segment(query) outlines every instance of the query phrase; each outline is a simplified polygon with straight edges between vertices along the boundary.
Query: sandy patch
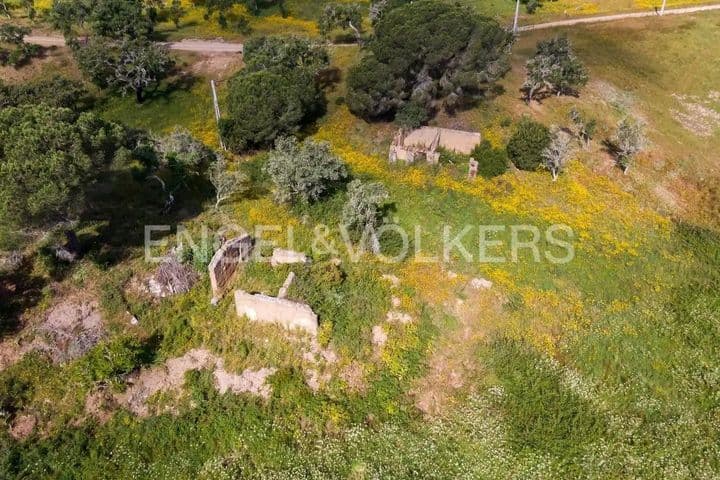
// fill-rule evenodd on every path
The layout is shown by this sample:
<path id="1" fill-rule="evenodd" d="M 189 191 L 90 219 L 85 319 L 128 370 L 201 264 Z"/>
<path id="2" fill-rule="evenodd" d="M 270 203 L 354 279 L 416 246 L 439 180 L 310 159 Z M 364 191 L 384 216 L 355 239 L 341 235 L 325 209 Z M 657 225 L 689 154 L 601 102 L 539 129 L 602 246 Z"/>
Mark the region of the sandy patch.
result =
<path id="1" fill-rule="evenodd" d="M 693 96 L 674 94 L 671 95 L 679 103 L 679 109 L 671 111 L 673 118 L 683 126 L 687 130 L 700 137 L 711 137 L 720 127 L 720 92 L 712 91 L 704 98 Z"/>
<path id="2" fill-rule="evenodd" d="M 215 54 L 211 55 L 198 55 L 190 68 L 190 72 L 195 75 L 203 77 L 213 78 L 217 80 L 222 80 L 227 78 L 241 68 L 242 64 L 242 55 L 238 54 Z"/>
<path id="3" fill-rule="evenodd" d="M 127 381 L 129 385 L 125 392 L 115 395 L 115 400 L 118 404 L 127 408 L 139 417 L 149 416 L 152 412 L 147 400 L 161 392 L 180 394 L 185 381 L 185 373 L 194 370 L 212 370 L 215 380 L 215 386 L 221 394 L 229 391 L 235 394 L 248 393 L 268 399 L 272 392 L 271 386 L 267 382 L 267 378 L 277 371 L 273 368 L 262 368 L 258 370 L 247 369 L 238 375 L 225 370 L 223 360 L 204 349 L 194 349 L 179 357 L 170 359 L 163 365 L 141 370 L 130 376 Z"/>
<path id="4" fill-rule="evenodd" d="M 24 414 L 16 417 L 9 430 L 10 435 L 17 440 L 23 440 L 30 436 L 34 429 L 37 423 L 37 420 L 35 416 L 30 414 Z"/>
<path id="5" fill-rule="evenodd" d="M 8 339 L 0 343 L 0 371 L 15 363 L 26 354 L 33 351 L 40 351 L 46 353 L 54 363 L 63 363 L 81 357 L 97 344 L 105 335 L 104 323 L 96 301 L 73 298 L 63 300 L 50 309 L 47 313 L 44 320 L 39 325 L 27 328 L 20 336 Z"/>
<path id="6" fill-rule="evenodd" d="M 470 282 L 465 290 L 466 300 L 452 299 L 445 303 L 446 312 L 458 319 L 458 324 L 438 338 L 432 348 L 426 375 L 416 382 L 410 393 L 414 399 L 415 406 L 427 417 L 433 417 L 441 414 L 452 403 L 454 394 L 467 385 L 479 372 L 482 367 L 478 362 L 476 353 L 478 345 L 485 340 L 488 330 L 487 323 L 489 318 L 501 314 L 503 298 L 491 288 L 477 288 L 479 283 L 486 287 L 485 282 Z"/>

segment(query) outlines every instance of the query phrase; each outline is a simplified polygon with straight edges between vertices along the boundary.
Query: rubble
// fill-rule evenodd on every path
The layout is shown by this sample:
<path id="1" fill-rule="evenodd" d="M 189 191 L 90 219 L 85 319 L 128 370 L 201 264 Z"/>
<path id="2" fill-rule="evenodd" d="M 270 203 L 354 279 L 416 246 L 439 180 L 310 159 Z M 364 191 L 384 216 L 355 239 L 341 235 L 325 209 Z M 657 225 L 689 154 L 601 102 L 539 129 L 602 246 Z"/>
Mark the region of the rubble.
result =
<path id="1" fill-rule="evenodd" d="M 303 264 L 308 263 L 308 257 L 303 253 L 285 249 L 275 248 L 273 251 L 270 261 L 271 265 L 275 267 L 279 265 L 290 264 Z"/>

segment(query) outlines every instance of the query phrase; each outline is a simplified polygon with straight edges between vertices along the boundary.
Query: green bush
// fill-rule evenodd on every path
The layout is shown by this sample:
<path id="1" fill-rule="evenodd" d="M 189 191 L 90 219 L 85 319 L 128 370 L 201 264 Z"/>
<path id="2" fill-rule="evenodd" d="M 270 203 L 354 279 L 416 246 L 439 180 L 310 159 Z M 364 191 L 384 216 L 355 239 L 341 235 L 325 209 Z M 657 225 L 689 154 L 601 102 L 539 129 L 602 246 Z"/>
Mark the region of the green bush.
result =
<path id="1" fill-rule="evenodd" d="M 84 359 L 87 374 L 92 381 L 111 380 L 119 376 L 130 372 L 142 364 L 146 354 L 145 348 L 140 341 L 135 338 L 122 336 L 101 344 L 92 349 Z"/>
<path id="2" fill-rule="evenodd" d="M 542 164 L 542 151 L 549 145 L 551 138 L 549 129 L 543 125 L 528 118 L 523 118 L 518 125 L 507 146 L 507 153 L 510 159 L 518 169 L 532 171 L 536 170 Z"/>
<path id="3" fill-rule="evenodd" d="M 415 129 L 425 124 L 429 118 L 428 112 L 425 106 L 418 102 L 412 101 L 403 105 L 398 111 L 395 120 L 401 127 L 408 129 Z"/>
<path id="4" fill-rule="evenodd" d="M 508 156 L 506 150 L 493 148 L 489 141 L 484 140 L 480 145 L 476 146 L 471 155 L 478 163 L 478 174 L 485 178 L 489 179 L 501 175 L 507 171 L 509 164 Z"/>

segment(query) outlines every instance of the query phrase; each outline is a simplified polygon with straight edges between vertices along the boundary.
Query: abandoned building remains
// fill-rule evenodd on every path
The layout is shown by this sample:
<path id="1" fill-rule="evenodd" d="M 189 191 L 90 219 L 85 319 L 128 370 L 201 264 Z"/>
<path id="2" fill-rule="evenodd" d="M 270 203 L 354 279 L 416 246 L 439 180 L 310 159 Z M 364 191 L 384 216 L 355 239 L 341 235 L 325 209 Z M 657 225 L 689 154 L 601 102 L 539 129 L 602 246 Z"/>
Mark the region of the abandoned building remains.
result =
<path id="1" fill-rule="evenodd" d="M 318 317 L 307 304 L 261 294 L 251 294 L 242 290 L 236 290 L 235 295 L 236 312 L 239 317 L 246 317 L 253 322 L 269 323 L 279 325 L 289 330 L 294 329 L 302 329 L 313 335 L 317 335 Z"/>
<path id="2" fill-rule="evenodd" d="M 481 134 L 476 132 L 470 132 L 458 130 L 434 127 L 423 127 L 408 133 L 401 129 L 396 134 L 391 145 L 389 153 L 389 162 L 394 163 L 400 160 L 407 164 L 411 164 L 424 159 L 430 164 L 438 164 L 440 157 L 439 147 L 462 154 L 469 155 L 477 145 L 481 144 Z"/>
<path id="3" fill-rule="evenodd" d="M 211 284 L 213 299 L 215 302 L 222 295 L 240 264 L 248 261 L 252 253 L 254 245 L 254 240 L 250 235 L 246 234 L 225 242 L 221 248 L 214 254 L 208 267 Z"/>

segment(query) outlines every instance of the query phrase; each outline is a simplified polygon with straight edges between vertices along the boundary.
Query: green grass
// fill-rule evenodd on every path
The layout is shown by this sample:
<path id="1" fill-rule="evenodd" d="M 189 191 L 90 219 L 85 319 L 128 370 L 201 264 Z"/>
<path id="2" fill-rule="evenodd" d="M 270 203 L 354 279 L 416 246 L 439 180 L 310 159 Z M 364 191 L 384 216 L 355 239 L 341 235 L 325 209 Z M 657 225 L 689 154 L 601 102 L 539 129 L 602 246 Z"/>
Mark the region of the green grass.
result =
<path id="1" fill-rule="evenodd" d="M 514 69 L 503 83 L 507 92 L 456 119 L 476 128 L 497 130 L 504 139 L 511 127 L 505 120 L 531 114 L 545 123 L 563 124 L 569 106 L 577 104 L 601 120 L 603 133 L 627 110 L 647 118 L 655 151 L 665 159 L 667 168 L 641 162 L 627 179 L 611 170 L 592 172 L 602 157 L 599 148 L 583 155 L 555 186 L 546 173 L 509 173 L 493 181 L 500 189 L 476 195 L 433 184 L 442 170 L 433 167 L 380 169 L 393 201 L 392 217 L 411 231 L 417 223 L 423 226 L 423 248 L 437 253 L 447 224 L 458 232 L 465 224 L 537 224 L 540 228 L 553 221 L 532 208 L 509 209 L 503 202 L 585 200 L 584 187 L 601 211 L 589 213 L 588 230 L 639 240 L 639 252 L 607 253 L 607 239 L 597 236 L 581 240 L 575 260 L 566 265 L 524 261 L 493 266 L 465 262 L 454 256 L 447 268 L 470 277 L 493 275 L 495 309 L 456 289 L 445 303 L 428 300 L 448 282 L 439 268 L 431 278 L 406 278 L 407 265 L 351 264 L 345 255 L 340 268 L 317 257 L 311 266 L 293 269 L 299 275 L 289 297 L 308 302 L 320 315 L 322 345 L 329 344 L 367 370 L 367 391 L 351 393 L 338 381 L 314 395 L 304 383 L 302 358 L 278 330 L 262 328 L 238 318 L 227 296 L 216 308 L 209 305 L 209 283 L 206 277 L 189 293 L 155 303 L 124 289 L 132 274 L 141 275 L 150 268 L 139 260 L 142 224 L 184 221 L 193 232 L 229 220 L 248 228 L 275 218 L 294 222 L 298 249 L 309 251 L 314 223 L 338 223 L 344 199 L 343 192 L 313 206 L 289 208 L 271 203 L 262 154 L 240 164 L 256 183 L 249 195 L 215 212 L 203 208 L 205 198 L 200 190 L 182 199 L 183 216 L 162 217 L 151 190 L 124 165 L 96 189 L 94 223 L 88 223 L 83 237 L 93 245 L 89 255 L 65 276 L 65 288 L 101 292 L 101 305 L 112 322 L 111 341 L 64 367 L 33 356 L 0 373 L 0 406 L 12 417 L 26 410 L 51 423 L 46 435 L 14 442 L 0 429 L 0 476 L 9 478 L 714 478 L 720 470 L 717 393 L 720 242 L 716 233 L 676 222 L 665 233 L 653 229 L 660 222 L 641 208 L 631 224 L 606 225 L 624 207 L 635 213 L 639 203 L 653 204 L 648 190 L 671 173 L 683 175 L 688 182 L 710 167 L 718 136 L 698 140 L 675 123 L 668 111 L 674 106 L 671 92 L 701 95 L 714 88 L 719 66 L 706 59 L 718 41 L 717 15 L 658 20 L 662 29 L 644 28 L 649 20 L 623 26 L 595 26 L 569 32 L 592 77 L 614 88 L 603 90 L 592 85 L 579 98 L 548 99 L 542 106 L 528 108 L 517 98 L 523 63 L 538 40 L 554 32 L 523 35 L 515 47 Z M 280 372 L 272 377 L 273 395 L 267 404 L 251 396 L 218 395 L 207 372 L 190 372 L 185 380 L 188 397 L 178 404 L 178 412 L 140 420 L 121 410 L 104 426 L 83 418 L 84 396 L 99 383 L 117 383 L 123 371 L 149 363 L 156 364 L 203 345 L 224 358 L 233 371 L 275 365 Z M 200 80 L 186 88 L 163 88 L 140 106 L 132 98 L 108 97 L 99 109 L 106 118 L 163 133 L 178 123 L 201 135 L 215 130 L 206 80 Z M 469 366 L 454 403 L 446 405 L 439 418 L 425 419 L 415 410 L 413 394 L 429 360 L 444 345 L 460 350 L 473 341 L 472 356 L 464 359 Z M 384 156 L 394 127 L 355 120 L 336 135 L 356 152 Z M 392 329 L 389 350 L 378 360 L 370 343 L 372 326 L 382 322 L 394 294 L 411 304 L 417 323 Z M 290 269 L 249 264 L 235 280 L 235 287 L 274 294 Z M 450 314 L 459 297 L 474 309 L 473 338 L 455 334 L 469 321 Z M 343 106 L 335 102 L 345 94 L 342 81 L 329 93 L 328 115 L 321 120 L 319 128 L 342 118 Z M 334 49 L 333 62 L 343 73 L 356 60 L 357 48 Z M 403 275 L 403 284 L 396 292 L 379 279 L 382 272 Z M 125 308 L 141 319 L 135 331 L 120 321 Z M 597 94 L 598 92 L 619 91 L 630 105 Z M 317 4 L 287 2 L 311 16 Z M 464 177 L 461 168 L 441 167 L 452 180 Z M 421 187 L 407 180 L 419 172 L 431 180 Z M 478 238 L 469 234 L 465 247 L 477 252 Z M 127 249 L 100 262 L 109 247 Z M 370 174 L 356 167 L 354 175 L 375 180 Z M 564 188 L 572 184 L 580 193 L 566 195 Z M 576 206 L 559 203 L 564 216 Z M 140 344 L 123 343 L 129 334 Z"/>

